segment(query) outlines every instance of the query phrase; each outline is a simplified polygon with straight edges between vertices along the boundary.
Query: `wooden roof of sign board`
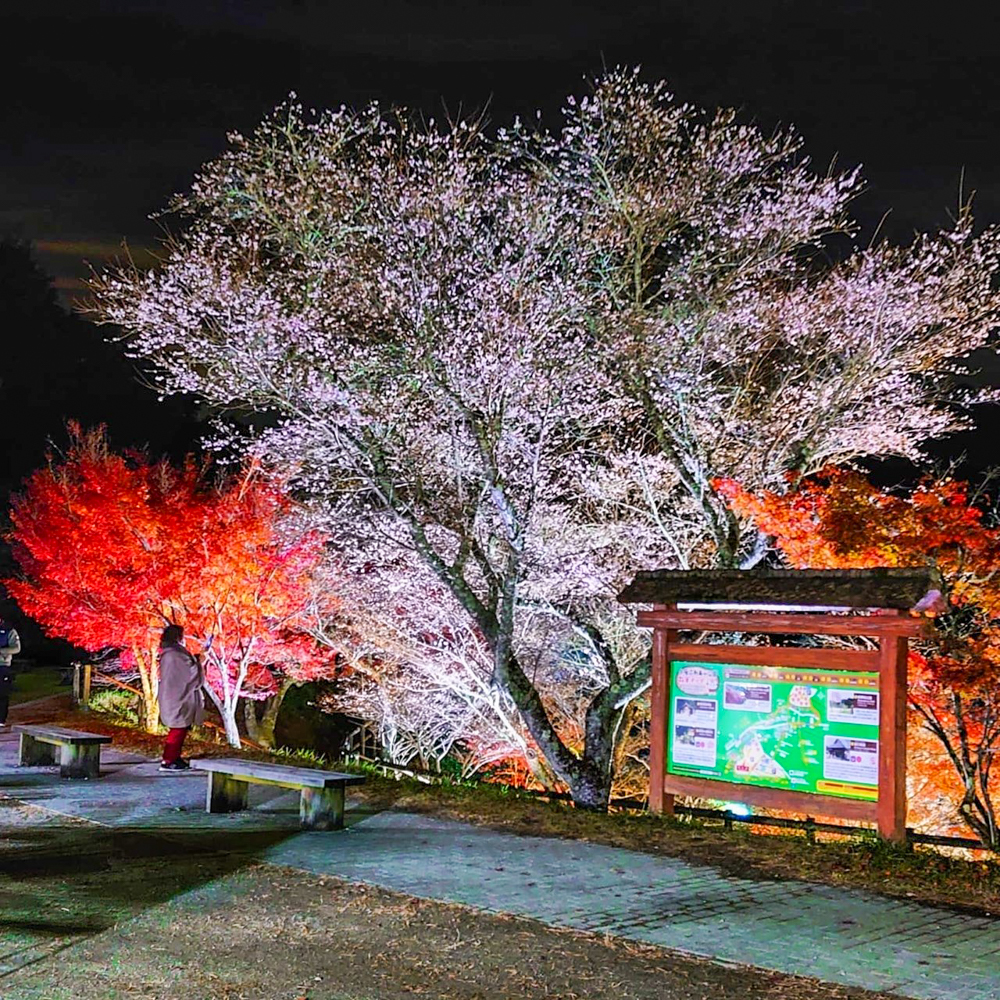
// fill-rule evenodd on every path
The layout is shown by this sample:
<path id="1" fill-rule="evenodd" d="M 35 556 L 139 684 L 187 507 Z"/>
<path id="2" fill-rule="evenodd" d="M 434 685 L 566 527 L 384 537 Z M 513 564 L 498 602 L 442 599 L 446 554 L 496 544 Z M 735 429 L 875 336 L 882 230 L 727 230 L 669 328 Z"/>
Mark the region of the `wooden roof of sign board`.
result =
<path id="1" fill-rule="evenodd" d="M 736 604 L 756 606 L 776 605 L 803 607 L 874 608 L 910 610 L 922 608 L 920 603 L 942 592 L 943 584 L 937 571 L 930 568 L 885 568 L 838 570 L 753 569 L 657 570 L 639 572 L 617 598 L 623 603 L 666 604 L 688 603 L 701 604 Z"/>

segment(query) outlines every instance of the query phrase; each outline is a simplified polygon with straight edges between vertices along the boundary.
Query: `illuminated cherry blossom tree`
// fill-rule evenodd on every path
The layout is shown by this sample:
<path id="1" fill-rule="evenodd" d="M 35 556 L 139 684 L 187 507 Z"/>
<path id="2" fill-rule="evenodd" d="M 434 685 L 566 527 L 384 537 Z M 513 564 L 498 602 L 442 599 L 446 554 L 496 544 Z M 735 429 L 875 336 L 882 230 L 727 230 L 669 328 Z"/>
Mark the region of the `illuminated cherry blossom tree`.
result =
<path id="1" fill-rule="evenodd" d="M 581 217 L 579 253 L 596 284 L 587 303 L 602 345 L 594 354 L 627 403 L 621 417 L 635 421 L 635 443 L 669 465 L 681 493 L 695 506 L 712 548 L 697 560 L 724 565 L 748 564 L 759 556 L 711 482 L 720 470 L 738 470 L 742 482 L 779 487 L 786 471 L 807 472 L 862 456 L 902 456 L 920 461 L 924 442 L 970 425 L 969 408 L 992 394 L 960 389 L 954 380 L 959 358 L 985 344 L 997 320 L 998 297 L 992 286 L 1000 245 L 996 228 L 975 237 L 970 212 L 964 209 L 953 229 L 900 248 L 883 242 L 856 251 L 832 267 L 823 253 L 830 235 L 855 233 L 847 208 L 862 188 L 858 170 L 817 176 L 802 155 L 803 140 L 790 129 L 765 135 L 726 109 L 709 115 L 672 100 L 663 84 L 643 85 L 634 74 L 615 73 L 583 101 L 570 101 L 562 133 L 532 137 L 540 158 L 552 168 Z M 672 511 L 677 504 L 661 497 L 650 508 Z"/>
<path id="2" fill-rule="evenodd" d="M 954 359 L 985 343 L 995 317 L 996 232 L 975 236 L 965 215 L 954 230 L 901 249 L 878 244 L 833 267 L 818 253 L 828 236 L 852 232 L 846 209 L 861 185 L 856 172 L 815 174 L 792 131 L 765 134 L 728 111 L 705 115 L 629 72 L 601 79 L 586 100 L 568 102 L 562 130 L 546 133 L 517 124 L 493 135 L 482 120 L 419 126 L 400 112 L 338 110 L 311 117 L 289 103 L 207 168 L 172 206 L 187 222 L 155 272 L 114 271 L 95 281 L 99 315 L 125 329 L 131 353 L 152 363 L 163 393 L 193 393 L 225 414 L 263 416 L 251 446 L 261 457 L 291 472 L 346 550 L 388 545 L 423 563 L 465 616 L 489 666 L 489 695 L 511 700 L 547 765 L 583 806 L 607 804 L 616 736 L 623 713 L 648 682 L 647 651 L 612 598 L 635 569 L 657 565 L 750 564 L 757 551 L 713 485 L 713 477 L 737 472 L 751 486 L 778 484 L 784 471 L 865 455 L 917 455 L 924 440 L 962 426 L 969 403 L 948 379 Z M 219 443 L 242 446 L 233 429 Z"/>
<path id="3" fill-rule="evenodd" d="M 552 786 L 555 779 L 541 758 L 509 693 L 492 682 L 493 666 L 489 646 L 467 612 L 422 561 L 410 551 L 368 545 L 354 568 L 338 563 L 335 575 L 344 613 L 332 637 L 352 665 L 350 680 L 336 685 L 321 697 L 322 707 L 377 724 L 383 754 L 394 763 L 407 764 L 415 760 L 424 768 L 439 770 L 446 756 L 458 760 L 465 778 L 503 762 L 532 775 L 539 784 Z"/>

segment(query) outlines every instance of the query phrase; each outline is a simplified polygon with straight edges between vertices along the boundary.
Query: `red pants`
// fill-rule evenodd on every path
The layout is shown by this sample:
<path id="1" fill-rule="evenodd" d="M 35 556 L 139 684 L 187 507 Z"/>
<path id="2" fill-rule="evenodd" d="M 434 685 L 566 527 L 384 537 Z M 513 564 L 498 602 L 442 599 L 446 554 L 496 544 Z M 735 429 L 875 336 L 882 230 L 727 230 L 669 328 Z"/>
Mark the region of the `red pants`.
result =
<path id="1" fill-rule="evenodd" d="M 181 757 L 181 753 L 184 741 L 190 727 L 181 727 L 179 728 L 170 728 L 165 742 L 162 761 L 165 763 L 174 763 Z"/>

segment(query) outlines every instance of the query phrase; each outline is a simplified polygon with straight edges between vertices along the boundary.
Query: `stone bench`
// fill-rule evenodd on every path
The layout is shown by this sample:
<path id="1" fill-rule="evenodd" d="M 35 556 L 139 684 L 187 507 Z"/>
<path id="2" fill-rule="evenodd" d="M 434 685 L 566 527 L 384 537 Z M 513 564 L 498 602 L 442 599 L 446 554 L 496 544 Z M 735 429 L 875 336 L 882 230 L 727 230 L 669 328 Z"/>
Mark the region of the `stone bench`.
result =
<path id="1" fill-rule="evenodd" d="M 320 830 L 339 829 L 343 827 L 345 786 L 365 783 L 364 776 L 230 758 L 210 758 L 191 761 L 191 767 L 209 772 L 206 806 L 208 813 L 222 813 L 246 810 L 249 784 L 273 785 L 300 790 L 300 820 L 303 829 Z"/>
<path id="2" fill-rule="evenodd" d="M 37 725 L 14 725 L 12 729 L 20 734 L 20 753 L 19 762 L 21 766 L 49 766 L 59 764 L 61 778 L 79 778 L 86 779 L 100 777 L 100 745 L 111 743 L 112 737 L 51 726 Z"/>

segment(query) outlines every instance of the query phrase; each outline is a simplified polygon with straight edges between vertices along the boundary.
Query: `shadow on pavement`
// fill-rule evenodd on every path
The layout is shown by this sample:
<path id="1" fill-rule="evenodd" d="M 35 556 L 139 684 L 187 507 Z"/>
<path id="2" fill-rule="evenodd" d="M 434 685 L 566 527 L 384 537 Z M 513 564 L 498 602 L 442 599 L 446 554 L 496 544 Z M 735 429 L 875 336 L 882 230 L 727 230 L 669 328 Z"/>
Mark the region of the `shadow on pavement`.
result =
<path id="1" fill-rule="evenodd" d="M 187 891 L 257 863 L 256 855 L 298 832 L 292 829 L 248 830 L 193 828 L 136 829 L 103 827 L 81 823 L 64 823 L 48 826 L 0 826 L 0 977 L 55 953 L 79 938 L 95 934 Z"/>

